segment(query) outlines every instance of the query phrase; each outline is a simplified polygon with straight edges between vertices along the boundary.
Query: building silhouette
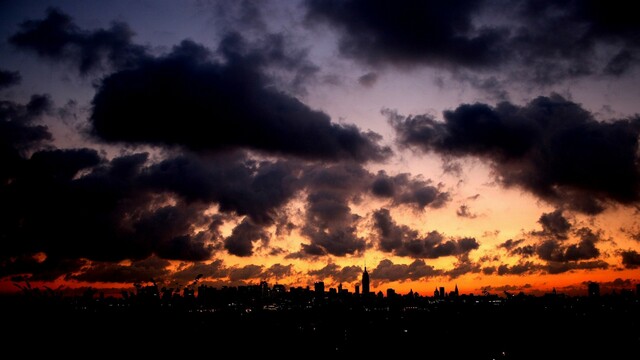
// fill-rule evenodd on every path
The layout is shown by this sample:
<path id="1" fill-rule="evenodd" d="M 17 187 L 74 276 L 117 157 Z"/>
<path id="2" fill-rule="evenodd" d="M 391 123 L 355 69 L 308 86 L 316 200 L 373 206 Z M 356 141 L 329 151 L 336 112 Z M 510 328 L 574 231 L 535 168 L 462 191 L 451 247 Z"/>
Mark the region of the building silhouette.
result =
<path id="1" fill-rule="evenodd" d="M 320 299 L 322 299 L 324 296 L 324 282 L 320 281 L 314 283 L 315 296 Z"/>
<path id="2" fill-rule="evenodd" d="M 362 294 L 364 295 L 368 295 L 370 292 L 369 275 L 366 269 L 366 265 L 365 267 L 362 276 Z"/>

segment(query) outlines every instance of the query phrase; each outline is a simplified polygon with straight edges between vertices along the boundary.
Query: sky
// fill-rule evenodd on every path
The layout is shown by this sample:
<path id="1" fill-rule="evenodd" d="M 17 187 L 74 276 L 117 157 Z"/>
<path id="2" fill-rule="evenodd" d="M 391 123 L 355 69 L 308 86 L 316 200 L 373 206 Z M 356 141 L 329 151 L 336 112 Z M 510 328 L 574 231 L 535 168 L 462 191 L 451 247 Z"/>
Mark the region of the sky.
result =
<path id="1" fill-rule="evenodd" d="M 604 292 L 631 288 L 640 282 L 640 101 L 640 25 L 630 1 L 583 1 L 364 1 L 0 1 L 0 214 L 0 292 L 15 292 L 25 284 L 64 291 L 89 287 L 112 291 L 154 281 L 166 287 L 255 285 L 264 282 L 312 288 L 317 281 L 353 292 L 366 265 L 373 291 L 415 292 L 430 297 L 436 287 L 459 288 L 462 294 L 560 292 L 585 296 L 587 282 L 598 281 Z"/>

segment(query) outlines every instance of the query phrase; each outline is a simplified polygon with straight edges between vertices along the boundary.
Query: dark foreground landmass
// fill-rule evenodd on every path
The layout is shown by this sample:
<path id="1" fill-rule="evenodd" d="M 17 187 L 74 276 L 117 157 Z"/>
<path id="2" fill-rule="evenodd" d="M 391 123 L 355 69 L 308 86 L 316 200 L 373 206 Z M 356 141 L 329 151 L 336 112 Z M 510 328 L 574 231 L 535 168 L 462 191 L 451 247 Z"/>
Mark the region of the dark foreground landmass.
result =
<path id="1" fill-rule="evenodd" d="M 640 352 L 640 299 L 634 294 L 630 296 L 576 297 L 548 296 L 542 297 L 520 296 L 501 298 L 493 296 L 462 296 L 451 299 L 416 298 L 380 298 L 320 299 L 316 298 L 243 300 L 222 298 L 205 303 L 196 299 L 175 298 L 170 301 L 138 301 L 104 298 L 33 298 L 22 295 L 2 298 L 2 341 L 4 349 L 13 349 L 29 357 L 98 358 L 190 358 L 244 358 L 251 356 L 304 359 L 340 355 L 372 358 L 465 359 L 521 359 L 636 358 Z"/>

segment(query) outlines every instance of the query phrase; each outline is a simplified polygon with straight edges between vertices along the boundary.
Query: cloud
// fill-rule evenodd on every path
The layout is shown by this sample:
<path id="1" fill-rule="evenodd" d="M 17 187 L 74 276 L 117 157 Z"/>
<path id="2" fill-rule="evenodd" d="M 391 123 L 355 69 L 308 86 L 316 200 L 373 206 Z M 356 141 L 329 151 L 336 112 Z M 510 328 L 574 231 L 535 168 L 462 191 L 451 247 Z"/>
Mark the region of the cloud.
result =
<path id="1" fill-rule="evenodd" d="M 454 264 L 454 268 L 450 269 L 444 273 L 449 276 L 450 279 L 455 279 L 463 275 L 474 273 L 480 273 L 483 269 L 479 263 L 475 263 L 469 259 L 468 254 L 464 254 L 458 257 L 458 261 Z"/>
<path id="2" fill-rule="evenodd" d="M 412 229 L 405 225 L 398 225 L 392 218 L 388 209 L 382 209 L 376 210 L 373 214 L 374 221 L 373 228 L 378 240 L 378 246 L 381 251 L 393 253 L 398 256 L 408 256 L 416 258 L 436 258 L 446 256 L 455 256 L 467 254 L 471 251 L 477 249 L 479 245 L 475 238 L 470 238 L 452 239 L 445 241 L 443 235 L 435 231 L 430 232 L 424 237 L 420 237 L 417 231 Z"/>
<path id="3" fill-rule="evenodd" d="M 606 2 L 556 1 L 545 2 L 522 0 L 505 6 L 501 2 L 479 1 L 457 1 L 453 3 L 402 1 L 390 3 L 359 0 L 337 1 L 306 0 L 306 21 L 312 25 L 326 25 L 337 33 L 339 51 L 342 56 L 370 65 L 381 66 L 390 65 L 398 67 L 427 66 L 450 70 L 454 78 L 464 81 L 496 98 L 507 100 L 507 94 L 503 87 L 505 82 L 523 82 L 545 86 L 570 79 L 589 76 L 622 76 L 636 67 L 639 61 L 640 42 L 636 39 L 639 27 L 632 15 L 633 7 Z"/>
<path id="4" fill-rule="evenodd" d="M 512 240 L 514 239 L 509 239 L 504 242 L 498 245 L 497 247 L 499 248 L 503 248 L 510 252 L 516 248 L 519 245 L 524 242 L 524 239 Z"/>
<path id="5" fill-rule="evenodd" d="M 269 277 L 273 277 L 277 280 L 283 278 L 293 275 L 295 271 L 293 264 L 283 265 L 279 263 L 275 263 L 268 268 L 264 271 L 263 275 Z"/>
<path id="6" fill-rule="evenodd" d="M 634 250 L 628 250 L 624 251 L 621 251 L 620 253 L 622 261 L 623 266 L 628 269 L 635 269 L 640 267 L 640 253 Z"/>
<path id="7" fill-rule="evenodd" d="M 395 2 L 374 2 L 357 0 L 341 1 L 320 1 L 310 0 L 305 2 L 307 9 L 307 20 L 311 23 L 325 23 L 335 28 L 339 36 L 339 49 L 341 54 L 374 65 L 389 63 L 404 65 L 425 64 L 448 67 L 471 67 L 475 68 L 490 67 L 501 61 L 501 39 L 504 35 L 501 31 L 484 27 L 475 27 L 472 15 L 482 6 L 480 1 L 458 1 L 454 3 L 403 1 Z"/>
<path id="8" fill-rule="evenodd" d="M 107 142 L 121 142 L 167 146 L 178 146 L 199 151 L 222 151 L 241 148 L 273 154 L 292 155 L 307 159 L 335 160 L 350 159 L 359 161 L 382 160 L 391 155 L 390 148 L 378 145 L 381 136 L 370 131 L 365 132 L 352 125 L 334 124 L 326 113 L 312 109 L 297 99 L 272 86 L 293 73 L 293 87 L 301 88 L 306 79 L 319 70 L 307 58 L 307 52 L 290 46 L 282 34 L 268 34 L 260 41 L 251 44 L 240 33 L 230 32 L 222 39 L 215 54 L 203 46 L 190 40 L 184 40 L 167 54 L 151 56 L 144 47 L 131 43 L 133 34 L 125 23 L 113 23 L 111 28 L 88 31 L 80 29 L 69 16 L 56 9 L 48 9 L 46 19 L 25 21 L 20 26 L 21 30 L 9 39 L 17 47 L 36 51 L 40 56 L 59 61 L 67 61 L 77 65 L 83 74 L 109 65 L 115 72 L 100 80 L 92 103 L 91 130 L 94 135 Z"/>
<path id="9" fill-rule="evenodd" d="M 583 2 L 554 2 L 542 3 L 534 1 L 525 1 L 517 8 L 517 14 L 521 20 L 520 25 L 511 41 L 511 45 L 523 63 L 532 67 L 531 72 L 536 75 L 539 82 L 554 82 L 559 77 L 572 77 L 594 73 L 603 73 L 616 76 L 622 75 L 637 64 L 637 54 L 640 44 L 637 40 L 638 24 L 630 15 L 631 8 L 627 5 L 593 1 Z M 600 48 L 609 46 L 609 51 L 604 54 L 597 53 Z"/>
<path id="10" fill-rule="evenodd" d="M 410 265 L 400 264 L 394 264 L 391 260 L 385 259 L 379 262 L 377 267 L 370 272 L 370 277 L 372 280 L 384 282 L 397 281 L 403 282 L 402 281 L 427 279 L 433 277 L 441 275 L 442 271 L 434 268 L 433 266 L 428 265 L 422 260 L 414 260 Z"/>
<path id="11" fill-rule="evenodd" d="M 125 283 L 134 283 L 147 282 L 153 279 L 158 279 L 166 277 L 170 273 L 167 268 L 170 264 L 169 261 L 155 257 L 149 257 L 149 258 L 133 262 L 129 265 L 124 265 L 116 263 L 102 262 L 96 262 L 85 268 L 82 272 L 69 276 L 69 278 L 79 281 L 88 282 Z"/>
<path id="12" fill-rule="evenodd" d="M 253 243 L 258 241 L 262 242 L 263 247 L 264 246 L 268 245 L 270 238 L 270 234 L 259 225 L 255 224 L 246 217 L 241 223 L 234 228 L 231 235 L 224 239 L 224 247 L 230 254 L 242 257 L 247 257 L 253 255 Z"/>
<path id="13" fill-rule="evenodd" d="M 47 126 L 36 123 L 52 108 L 52 103 L 48 95 L 33 95 L 27 104 L 21 104 L 5 100 L 0 101 L 0 159 L 3 165 L 0 169 L 0 178 L 4 184 L 9 179 L 15 176 L 21 167 L 24 161 L 24 157 L 31 151 L 36 150 L 49 143 L 53 138 Z"/>
<path id="14" fill-rule="evenodd" d="M 218 279 L 225 278 L 229 275 L 229 270 L 220 259 L 214 259 L 211 263 L 199 262 L 182 263 L 176 271 L 171 276 L 171 278 L 179 282 L 186 282 L 194 280 L 200 273 L 204 279 Z"/>
<path id="15" fill-rule="evenodd" d="M 541 268 L 541 266 L 532 262 L 528 261 L 526 262 L 521 262 L 511 266 L 504 264 L 498 266 L 497 270 L 497 274 L 501 276 L 504 275 L 520 275 L 531 274 L 539 272 Z"/>
<path id="16" fill-rule="evenodd" d="M 571 225 L 563 215 L 561 209 L 558 209 L 552 212 L 542 214 L 538 221 L 543 227 L 543 232 L 534 232 L 535 235 L 544 236 L 551 236 L 557 239 L 561 240 L 565 240 L 568 238 L 567 233 L 571 229 Z"/>
<path id="17" fill-rule="evenodd" d="M 48 8 L 46 17 L 42 20 L 26 20 L 20 24 L 20 31 L 9 37 L 9 42 L 18 48 L 35 51 L 40 57 L 56 61 L 66 61 L 78 67 L 80 73 L 86 74 L 94 70 L 104 69 L 107 65 L 113 68 L 123 68 L 128 67 L 148 57 L 147 50 L 142 46 L 131 43 L 134 34 L 127 24 L 114 21 L 109 29 L 99 29 L 91 31 L 82 30 L 74 23 L 71 17 L 54 8 Z"/>
<path id="18" fill-rule="evenodd" d="M 156 243 L 154 251 L 160 258 L 182 260 L 199 261 L 208 260 L 214 249 L 213 245 L 209 244 L 210 237 L 208 231 L 197 231 L 196 229 L 202 227 L 208 227 L 214 218 L 203 214 L 207 210 L 207 206 L 200 204 L 188 205 L 179 203 L 175 205 L 160 207 L 151 212 L 135 223 L 136 238 L 146 243 Z"/>
<path id="19" fill-rule="evenodd" d="M 325 267 L 315 270 L 309 270 L 308 275 L 316 278 L 322 280 L 322 279 L 331 278 L 336 282 L 340 283 L 345 282 L 350 283 L 359 280 L 362 273 L 362 268 L 355 266 L 348 266 L 342 267 L 338 265 L 333 263 L 328 263 Z"/>
<path id="20" fill-rule="evenodd" d="M 629 238 L 638 242 L 640 242 L 640 227 L 638 227 L 636 223 L 634 226 L 630 228 L 621 228 L 620 231 L 626 234 Z"/>
<path id="21" fill-rule="evenodd" d="M 406 173 L 401 173 L 394 176 L 389 176 L 384 170 L 380 170 L 376 175 L 371 186 L 371 192 L 376 196 L 380 198 L 388 198 L 392 200 L 394 205 L 407 204 L 422 210 L 426 207 L 439 208 L 445 205 L 450 199 L 449 193 L 441 191 L 438 187 L 432 186 L 430 180 L 423 180 L 419 178 L 412 178 L 410 174 Z"/>
<path id="22" fill-rule="evenodd" d="M 573 270 L 584 270 L 605 269 L 609 269 L 609 264 L 602 260 L 594 260 L 590 261 L 568 262 L 549 262 L 542 267 L 547 273 L 552 274 L 557 274 L 562 273 Z"/>
<path id="23" fill-rule="evenodd" d="M 358 78 L 358 83 L 363 86 L 369 88 L 374 86 L 378 79 L 378 74 L 374 72 L 368 72 Z"/>
<path id="24" fill-rule="evenodd" d="M 247 1 L 241 1 L 228 3 L 217 1 L 211 2 L 199 2 L 197 5 L 201 11 L 209 11 L 213 12 L 216 21 L 213 25 L 217 27 L 221 33 L 227 33 L 238 29 L 251 30 L 264 33 L 267 29 L 267 24 L 265 20 L 266 2 L 258 3 Z"/>
<path id="25" fill-rule="evenodd" d="M 535 255 L 536 253 L 536 246 L 532 245 L 527 245 L 519 247 L 518 247 L 511 250 L 510 253 L 514 255 L 518 255 L 524 258 L 530 257 Z"/>
<path id="26" fill-rule="evenodd" d="M 533 286 L 532 285 L 527 283 L 528 284 L 520 285 L 509 285 L 495 286 L 497 287 L 491 286 L 485 286 L 480 289 L 484 292 L 485 291 L 495 291 L 502 292 L 517 291 L 521 291 L 525 289 L 529 289 Z"/>
<path id="27" fill-rule="evenodd" d="M 490 275 L 494 274 L 497 270 L 495 266 L 487 266 L 489 267 L 485 267 L 481 270 L 484 275 Z"/>
<path id="28" fill-rule="evenodd" d="M 356 200 L 364 190 L 363 183 L 372 175 L 359 165 L 350 163 L 342 163 L 328 166 L 313 166 L 304 175 L 303 180 L 307 188 L 305 222 L 301 230 L 303 235 L 310 239 L 311 243 L 307 246 L 303 246 L 303 252 L 312 256 L 331 254 L 337 256 L 343 256 L 361 252 L 365 249 L 365 240 L 356 233 L 356 224 L 360 221 L 360 217 L 352 213 L 349 203 Z"/>
<path id="29" fill-rule="evenodd" d="M 351 203 L 359 203 L 367 196 L 372 195 L 379 200 L 387 200 L 391 206 L 406 204 L 421 210 L 427 207 L 442 207 L 449 199 L 449 194 L 429 185 L 430 180 L 423 180 L 406 173 L 391 176 L 382 171 L 374 175 L 368 171 L 360 164 L 352 162 L 345 162 L 337 164 L 316 164 L 306 166 L 301 179 L 302 185 L 307 193 L 306 202 L 305 224 L 301 228 L 303 235 L 311 240 L 311 244 L 304 244 L 302 252 L 294 256 L 303 258 L 305 254 L 314 257 L 330 254 L 340 256 L 361 252 L 365 248 L 366 242 L 356 234 L 356 227 L 362 219 L 351 211 Z"/>
<path id="30" fill-rule="evenodd" d="M 101 157 L 93 149 L 38 150 L 29 159 L 21 158 L 22 164 L 10 182 L 2 185 L 3 197 L 2 210 L 13 215 L 6 217 L 1 230 L 3 235 L 15 240 L 2 243 L 3 255 L 8 257 L 43 252 L 52 259 L 85 259 L 99 261 L 142 260 L 153 254 L 165 259 L 188 260 L 204 260 L 210 257 L 219 239 L 218 227 L 222 224 L 220 214 L 205 214 L 209 206 L 202 202 L 183 200 L 179 194 L 160 191 L 151 186 L 148 177 L 157 169 L 143 166 L 148 162 L 148 155 L 144 153 L 121 156 L 108 161 Z"/>
<path id="31" fill-rule="evenodd" d="M 230 281 L 234 282 L 261 278 L 263 274 L 262 273 L 264 266 L 260 265 L 249 264 L 241 267 L 236 267 L 230 268 L 229 273 L 229 277 Z"/>
<path id="32" fill-rule="evenodd" d="M 563 262 L 594 259 L 598 257 L 600 253 L 599 249 L 595 246 L 596 242 L 600 241 L 600 236 L 587 228 L 581 228 L 578 232 L 581 238 L 577 244 L 565 245 L 561 244 L 559 241 L 551 239 L 543 241 L 536 246 L 536 253 L 542 260 L 557 262 Z"/>
<path id="33" fill-rule="evenodd" d="M 443 112 L 444 122 L 438 121 L 429 115 L 401 116 L 391 111 L 384 111 L 396 132 L 398 143 L 403 146 L 415 148 L 425 152 L 434 152 L 447 157 L 473 156 L 488 161 L 496 176 L 496 181 L 506 187 L 518 186 L 553 204 L 589 214 L 598 214 L 610 202 L 628 205 L 637 204 L 640 199 L 640 172 L 637 153 L 640 122 L 638 117 L 601 123 L 579 105 L 554 94 L 549 97 L 538 97 L 522 107 L 504 101 L 494 107 L 481 103 L 460 105 L 457 109 Z M 546 226 L 552 225 L 549 219 L 545 218 Z"/>
<path id="34" fill-rule="evenodd" d="M 104 141 L 159 145 L 168 147 L 177 146 L 200 152 L 218 152 L 239 149 L 247 149 L 270 154 L 290 155 L 305 159 L 334 161 L 344 159 L 360 161 L 381 160 L 391 155 L 391 149 L 377 145 L 380 136 L 372 132 L 364 132 L 353 125 L 334 124 L 327 114 L 312 109 L 297 99 L 269 86 L 269 80 L 261 70 L 261 59 L 236 53 L 231 43 L 241 42 L 241 39 L 222 41 L 222 52 L 226 59 L 224 63 L 211 60 L 211 54 L 200 45 L 185 40 L 168 54 L 139 63 L 135 68 L 113 73 L 102 80 L 92 101 L 92 113 L 90 119 L 93 134 Z"/>
<path id="35" fill-rule="evenodd" d="M 179 195 L 189 202 L 200 201 L 218 203 L 222 212 L 236 213 L 238 215 L 248 215 L 256 224 L 271 223 L 277 218 L 279 208 L 293 197 L 300 188 L 299 173 L 301 169 L 298 163 L 284 160 L 271 162 L 267 161 L 255 162 L 242 153 L 224 153 L 213 156 L 202 157 L 191 154 L 186 154 L 166 159 L 156 164 L 152 165 L 141 174 L 141 183 L 156 191 L 169 191 Z"/>
<path id="36" fill-rule="evenodd" d="M 24 278 L 35 281 L 53 281 L 61 277 L 80 270 L 88 263 L 82 259 L 71 259 L 52 256 L 48 256 L 43 259 L 39 258 L 38 254 L 23 254 L 25 255 L 7 257 L 6 255 L 0 257 L 0 279 L 7 276 L 24 275 Z"/>
<path id="37" fill-rule="evenodd" d="M 473 213 L 470 211 L 468 206 L 464 204 L 463 203 L 456 211 L 456 215 L 459 217 L 468 218 L 472 219 L 477 217 L 477 214 Z"/>
<path id="38" fill-rule="evenodd" d="M 2 69 L 0 69 L 0 90 L 6 88 L 19 84 L 21 81 L 21 76 L 19 72 L 10 71 Z"/>
<path id="39" fill-rule="evenodd" d="M 329 254 L 337 256 L 343 256 L 356 253 L 361 252 L 365 249 L 365 240 L 357 235 L 355 226 L 358 216 L 351 213 L 349 206 L 338 198 L 329 193 L 324 193 L 320 192 L 312 195 L 308 198 L 307 218 L 306 223 L 302 229 L 302 233 L 311 240 L 311 246 L 304 249 L 305 252 L 311 255 Z"/>

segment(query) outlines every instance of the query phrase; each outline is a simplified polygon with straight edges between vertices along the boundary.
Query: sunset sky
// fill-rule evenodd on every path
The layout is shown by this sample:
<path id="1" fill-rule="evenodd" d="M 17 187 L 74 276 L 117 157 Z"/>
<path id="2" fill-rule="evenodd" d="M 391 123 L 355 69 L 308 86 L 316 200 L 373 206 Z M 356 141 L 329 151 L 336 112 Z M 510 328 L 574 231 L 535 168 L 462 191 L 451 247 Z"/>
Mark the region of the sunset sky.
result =
<path id="1" fill-rule="evenodd" d="M 268 283 L 307 287 L 318 281 L 353 291 L 366 264 L 373 291 L 417 292 L 430 297 L 439 285 L 473 294 L 510 292 L 586 294 L 586 282 L 598 281 L 604 292 L 634 287 L 640 280 L 640 25 L 632 1 L 465 1 L 141 1 L 76 1 L 0 1 L 0 208 L 0 292 L 14 292 L 28 280 L 34 287 L 119 289 L 154 280 L 166 287 L 185 287 L 202 273 L 199 283 L 215 286 Z"/>

